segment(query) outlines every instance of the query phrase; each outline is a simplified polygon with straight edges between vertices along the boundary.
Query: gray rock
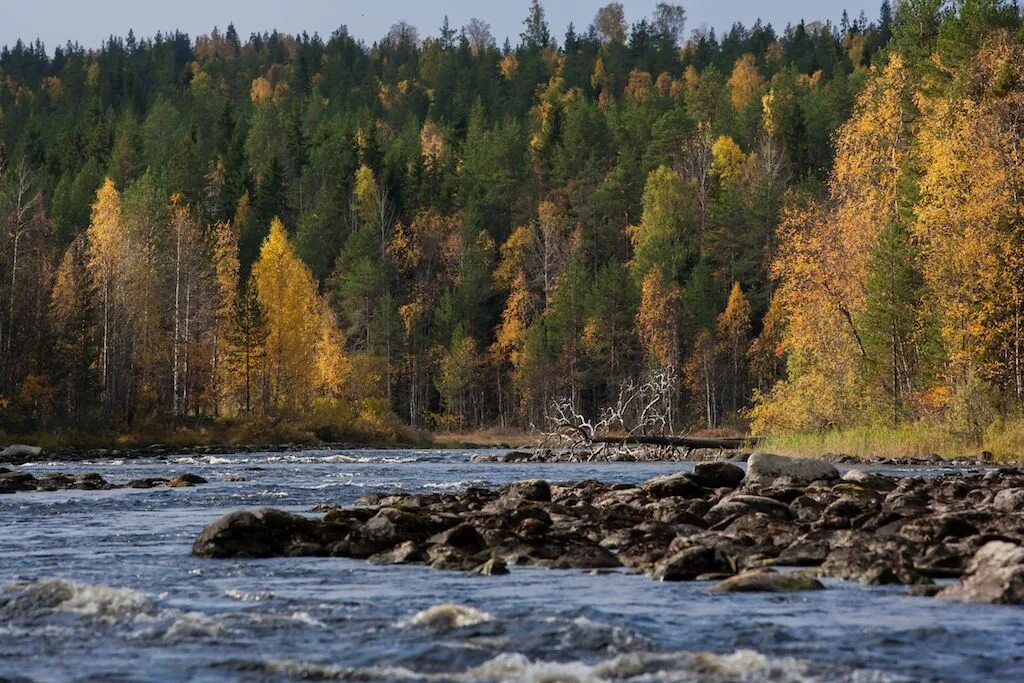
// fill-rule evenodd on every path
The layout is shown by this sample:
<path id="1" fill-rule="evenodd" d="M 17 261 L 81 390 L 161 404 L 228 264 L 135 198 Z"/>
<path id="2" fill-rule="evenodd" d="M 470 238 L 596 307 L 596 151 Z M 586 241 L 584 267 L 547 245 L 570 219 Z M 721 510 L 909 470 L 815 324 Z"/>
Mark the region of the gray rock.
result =
<path id="1" fill-rule="evenodd" d="M 1003 512 L 1013 512 L 1024 511 L 1024 488 L 1013 488 L 1000 491 L 996 494 L 992 503 L 994 508 Z"/>
<path id="2" fill-rule="evenodd" d="M 951 601 L 996 604 L 1024 604 L 1024 548 L 1019 545 L 1002 541 L 992 541 L 981 547 L 975 554 L 969 563 L 960 582 L 939 592 L 937 598 Z"/>
<path id="3" fill-rule="evenodd" d="M 839 472 L 833 464 L 819 459 L 781 456 L 758 452 L 751 455 L 748 462 L 745 484 L 750 487 L 765 488 L 769 487 L 779 479 L 785 478 L 791 484 L 807 484 L 820 480 L 839 480 Z"/>
<path id="4" fill-rule="evenodd" d="M 12 444 L 0 451 L 0 458 L 34 457 L 39 455 L 42 451 L 41 447 L 21 444 Z"/>
<path id="5" fill-rule="evenodd" d="M 876 474 L 859 469 L 852 469 L 842 476 L 842 481 L 860 486 L 864 488 L 887 492 L 896 488 L 897 483 L 892 477 Z"/>

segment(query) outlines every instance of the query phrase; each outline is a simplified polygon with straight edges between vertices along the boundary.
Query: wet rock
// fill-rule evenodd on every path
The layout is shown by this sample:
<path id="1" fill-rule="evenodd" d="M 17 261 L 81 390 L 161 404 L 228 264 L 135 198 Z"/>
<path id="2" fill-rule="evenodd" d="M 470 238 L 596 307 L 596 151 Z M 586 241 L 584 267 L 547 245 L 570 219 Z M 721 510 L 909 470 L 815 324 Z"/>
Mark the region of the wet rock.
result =
<path id="1" fill-rule="evenodd" d="M 391 549 L 374 555 L 368 558 L 369 562 L 377 564 L 407 564 L 424 562 L 426 556 L 420 547 L 410 541 L 406 541 Z"/>
<path id="2" fill-rule="evenodd" d="M 471 554 L 478 552 L 486 546 L 486 542 L 476 528 L 469 524 L 463 523 L 429 538 L 427 544 L 437 544 L 450 546 L 464 552 Z"/>
<path id="3" fill-rule="evenodd" d="M 0 474 L 0 492 L 7 493 L 14 493 L 20 491 L 28 491 L 35 490 L 38 482 L 32 474 L 13 471 L 8 471 Z"/>
<path id="4" fill-rule="evenodd" d="M 479 562 L 460 549 L 444 544 L 431 545 L 427 550 L 428 565 L 432 568 L 442 570 L 454 570 L 471 571 Z"/>
<path id="5" fill-rule="evenodd" d="M 677 497 L 683 497 L 687 498 L 698 497 L 703 493 L 703 488 L 687 473 L 679 472 L 660 476 L 650 479 L 642 484 L 643 489 L 656 498 Z"/>
<path id="6" fill-rule="evenodd" d="M 714 547 L 702 546 L 697 546 L 684 549 L 663 560 L 656 565 L 652 573 L 652 578 L 661 581 L 686 581 L 695 580 L 699 576 L 706 574 L 731 573 L 732 567 L 728 560 L 721 551 Z"/>
<path id="7" fill-rule="evenodd" d="M 505 562 L 499 559 L 492 558 L 472 570 L 472 573 L 487 576 L 508 575 L 509 571 Z"/>
<path id="8" fill-rule="evenodd" d="M 172 488 L 183 487 L 191 487 L 208 483 L 206 479 L 198 475 L 187 473 L 185 474 L 177 475 L 168 482 L 167 486 Z"/>
<path id="9" fill-rule="evenodd" d="M 937 594 L 938 599 L 964 602 L 999 604 L 1024 604 L 1024 547 L 1018 544 L 999 541 L 993 541 L 982 546 L 971 559 L 960 582 L 943 590 Z"/>
<path id="10" fill-rule="evenodd" d="M 146 489 L 164 486 L 168 483 L 169 480 L 162 478 L 147 478 L 143 479 L 132 480 L 128 482 L 127 487 L 135 489 Z"/>
<path id="11" fill-rule="evenodd" d="M 742 482 L 745 476 L 743 469 L 728 462 L 702 462 L 695 466 L 692 478 L 700 486 L 711 489 L 720 488 L 737 488 Z"/>
<path id="12" fill-rule="evenodd" d="M 825 590 L 825 586 L 815 578 L 801 573 L 780 573 L 769 571 L 760 570 L 745 572 L 733 577 L 724 580 L 709 589 L 715 592 L 795 592 Z"/>
<path id="13" fill-rule="evenodd" d="M 780 456 L 756 451 L 748 460 L 745 485 L 754 488 L 770 486 L 780 479 L 784 478 L 793 484 L 808 484 L 820 480 L 839 480 L 839 473 L 836 467 L 831 463 L 819 459 Z"/>
<path id="14" fill-rule="evenodd" d="M 300 516 L 272 509 L 265 508 L 252 511 L 238 511 L 227 514 L 203 529 L 193 545 L 192 552 L 196 556 L 213 558 L 250 557 L 256 558 L 282 556 L 294 547 L 316 543 L 318 539 L 318 523 Z"/>

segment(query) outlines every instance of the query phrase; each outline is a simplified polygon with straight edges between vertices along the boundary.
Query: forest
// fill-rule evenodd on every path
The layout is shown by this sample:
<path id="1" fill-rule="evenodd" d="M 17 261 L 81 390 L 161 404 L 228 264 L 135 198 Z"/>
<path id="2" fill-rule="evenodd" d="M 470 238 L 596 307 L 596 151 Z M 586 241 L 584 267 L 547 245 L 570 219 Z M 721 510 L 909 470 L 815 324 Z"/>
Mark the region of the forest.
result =
<path id="1" fill-rule="evenodd" d="M 661 2 L 652 16 L 627 24 L 621 3 L 604 6 L 589 24 L 554 35 L 539 0 L 532 0 L 518 41 L 499 45 L 482 19 L 456 29 L 443 17 L 434 36 L 401 21 L 372 45 L 353 38 L 343 25 L 329 36 L 262 33 L 243 41 L 232 25 L 194 38 L 179 32 L 111 38 L 99 49 L 21 41 L 0 51 L 0 432 L 114 431 L 144 433 L 166 425 L 302 423 L 326 439 L 345 430 L 391 434 L 408 426 L 439 432 L 497 425 L 527 429 L 541 423 L 556 398 L 597 413 L 626 382 L 656 373 L 670 377 L 675 432 L 801 434 L 861 427 L 929 429 L 979 446 L 1017 423 L 1024 400 L 1024 27 L 1017 2 L 986 0 L 883 2 L 878 15 L 789 25 L 735 24 L 726 33 L 688 29 L 685 7 Z"/>

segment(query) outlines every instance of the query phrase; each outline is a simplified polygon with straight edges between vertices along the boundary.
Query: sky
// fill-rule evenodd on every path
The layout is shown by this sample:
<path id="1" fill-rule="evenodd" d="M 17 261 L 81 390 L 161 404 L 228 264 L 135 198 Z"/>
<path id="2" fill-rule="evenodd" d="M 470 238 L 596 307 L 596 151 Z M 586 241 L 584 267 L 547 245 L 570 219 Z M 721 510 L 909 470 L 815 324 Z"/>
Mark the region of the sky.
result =
<path id="1" fill-rule="evenodd" d="M 216 25 L 222 29 L 232 22 L 243 39 L 251 33 L 277 29 L 285 33 L 318 32 L 325 38 L 341 25 L 347 25 L 351 34 L 370 43 L 386 34 L 391 25 L 401 19 L 419 28 L 421 36 L 435 35 L 446 13 L 453 27 L 461 27 L 473 16 L 488 22 L 500 45 L 508 35 L 516 45 L 530 0 L 448 0 L 444 2 L 413 0 L 231 0 L 0 0 L 0 45 L 12 45 L 18 39 L 42 39 L 48 50 L 73 40 L 88 48 L 99 46 L 109 35 L 126 35 L 131 28 L 139 38 L 176 29 L 195 35 L 208 32 Z M 879 0 L 777 0 L 768 3 L 761 0 L 683 0 L 689 16 L 687 31 L 700 27 L 726 29 L 736 20 L 750 26 L 758 17 L 780 29 L 789 23 L 827 19 L 838 21 L 844 8 L 855 18 L 863 9 L 871 20 L 876 18 Z M 589 26 L 597 9 L 610 0 L 547 0 L 543 3 L 553 34 L 560 39 L 571 20 L 579 30 Z M 630 23 L 651 15 L 658 0 L 622 0 Z"/>

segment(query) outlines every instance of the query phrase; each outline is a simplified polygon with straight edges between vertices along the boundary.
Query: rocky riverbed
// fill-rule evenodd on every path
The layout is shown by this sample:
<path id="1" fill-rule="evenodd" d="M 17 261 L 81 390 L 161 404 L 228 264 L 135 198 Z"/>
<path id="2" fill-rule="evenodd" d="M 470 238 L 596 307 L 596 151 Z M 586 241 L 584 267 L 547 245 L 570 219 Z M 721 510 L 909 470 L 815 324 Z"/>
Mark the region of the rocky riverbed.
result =
<path id="1" fill-rule="evenodd" d="M 271 509 L 235 511 L 208 525 L 194 542 L 193 554 L 211 558 L 338 556 L 389 564 L 427 564 L 433 568 L 497 575 L 516 565 L 601 570 L 626 567 L 661 581 L 721 580 L 718 591 L 786 591 L 820 589 L 819 576 L 873 584 L 907 584 L 918 594 L 963 601 L 1014 603 L 1024 602 L 1024 471 L 1012 467 L 941 477 L 896 478 L 853 469 L 844 475 L 830 462 L 757 453 L 749 458 L 746 469 L 727 462 L 700 463 L 692 473 L 670 473 L 636 485 L 584 481 L 557 485 L 541 479 L 514 483 L 495 489 L 470 488 L 458 493 L 365 496 L 356 507 L 321 507 L 323 520 Z M 948 587 L 935 586 L 936 579 L 961 579 Z"/>
<path id="2" fill-rule="evenodd" d="M 145 489 L 162 487 L 171 488 L 190 487 L 207 483 L 206 479 L 198 475 L 186 473 L 165 477 L 151 477 L 131 480 L 125 483 L 111 483 L 97 473 L 69 474 L 58 472 L 51 472 L 39 477 L 27 472 L 15 471 L 5 467 L 0 467 L 0 494 L 11 494 L 19 492 L 50 492 L 62 490 L 109 490 L 119 488 Z"/>

